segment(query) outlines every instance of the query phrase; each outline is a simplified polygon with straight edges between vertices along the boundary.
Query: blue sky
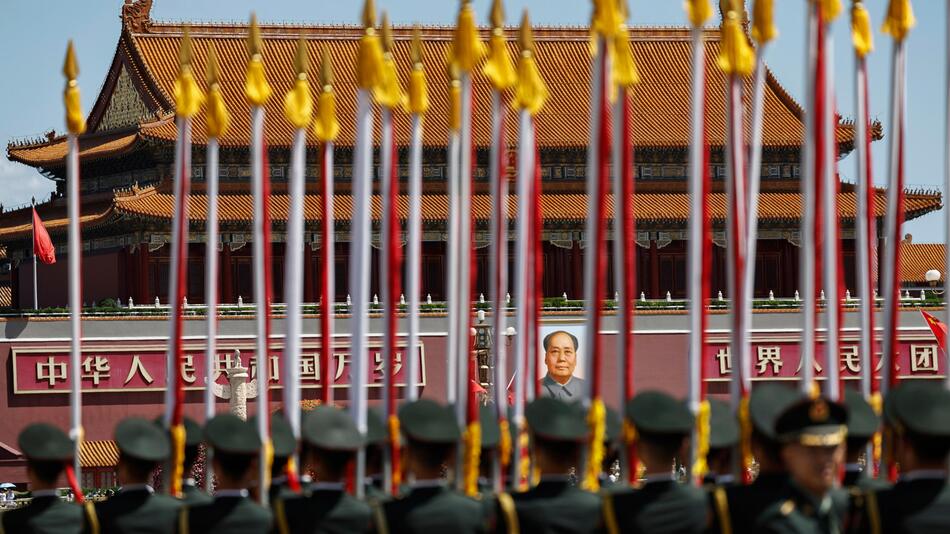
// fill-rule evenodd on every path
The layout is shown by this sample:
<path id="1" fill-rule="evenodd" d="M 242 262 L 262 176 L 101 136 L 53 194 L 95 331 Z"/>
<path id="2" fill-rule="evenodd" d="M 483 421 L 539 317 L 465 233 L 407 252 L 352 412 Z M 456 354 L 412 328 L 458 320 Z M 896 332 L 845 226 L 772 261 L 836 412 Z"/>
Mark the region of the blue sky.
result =
<path id="1" fill-rule="evenodd" d="M 123 0 L 4 0 L 0 28 L 0 49 L 3 53 L 0 87 L 0 141 L 5 145 L 10 139 L 39 135 L 50 128 L 63 129 L 61 100 L 62 80 L 60 71 L 67 38 L 75 41 L 82 71 L 83 107 L 89 111 L 114 54 L 120 28 L 119 15 Z M 946 58 L 945 53 L 946 3 L 928 0 L 914 2 L 918 24 L 909 38 L 909 134 L 907 140 L 907 181 L 910 187 L 942 188 L 945 135 Z M 263 22 L 308 22 L 353 23 L 359 20 L 360 0 L 335 0 L 153 0 L 152 17 L 159 20 L 224 21 L 245 20 L 253 9 Z M 780 35 L 768 51 L 767 60 L 780 81 L 801 101 L 804 51 L 804 13 L 806 0 L 778 0 L 775 13 Z M 871 115 L 883 121 L 887 135 L 891 41 L 878 32 L 887 1 L 867 0 L 876 33 L 876 50 L 870 59 Z M 516 24 L 523 9 L 528 8 L 534 23 L 550 25 L 583 25 L 589 18 L 590 3 L 583 0 L 506 0 L 509 24 Z M 0 157 L 0 203 L 9 207 L 29 202 L 30 197 L 44 198 L 52 188 L 50 182 L 31 169 Z M 377 0 L 377 8 L 388 10 L 394 23 L 452 24 L 458 3 L 451 0 Z M 847 16 L 836 21 L 836 76 L 840 113 L 853 116 L 853 60 Z M 680 0 L 630 0 L 633 25 L 685 25 L 685 17 Z M 913 234 L 916 242 L 942 242 L 945 238 L 942 212 L 906 224 L 905 231 Z M 874 146 L 875 175 L 879 184 L 884 182 L 887 146 L 886 140 Z M 839 167 L 845 180 L 853 181 L 856 173 L 854 157 L 847 157 Z M 481 19 L 487 19 L 490 0 L 475 0 L 474 5 Z"/>

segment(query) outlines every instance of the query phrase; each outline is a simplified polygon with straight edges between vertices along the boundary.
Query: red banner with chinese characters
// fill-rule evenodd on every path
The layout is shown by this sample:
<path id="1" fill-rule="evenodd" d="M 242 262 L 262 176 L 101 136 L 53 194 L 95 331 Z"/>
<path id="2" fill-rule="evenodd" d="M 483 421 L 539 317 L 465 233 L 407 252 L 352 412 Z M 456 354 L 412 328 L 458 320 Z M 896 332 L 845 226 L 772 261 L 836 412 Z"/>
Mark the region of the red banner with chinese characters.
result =
<path id="1" fill-rule="evenodd" d="M 166 347 L 162 344 L 143 346 L 84 347 L 81 365 L 82 391 L 89 392 L 163 391 L 168 382 L 166 368 Z M 53 393 L 69 393 L 68 346 L 54 348 L 16 347 L 11 348 L 15 394 Z M 255 380 L 257 373 L 253 342 L 232 344 L 219 343 L 214 368 L 214 382 L 224 385 L 228 384 L 226 370 L 240 365 L 246 369 L 250 380 Z M 185 358 L 179 370 L 187 389 L 200 390 L 205 386 L 205 352 L 202 346 L 185 347 Z M 320 349 L 305 343 L 301 357 L 300 370 L 302 388 L 318 388 L 321 383 Z M 334 371 L 333 387 L 346 388 L 351 383 L 349 346 L 333 347 L 331 367 Z M 375 364 L 368 366 L 368 387 L 381 387 L 383 362 L 381 347 L 370 347 L 370 354 Z M 271 387 L 281 387 L 281 347 L 271 350 L 269 371 Z M 392 383 L 398 386 L 405 386 L 403 359 L 406 346 L 399 346 L 397 350 Z M 425 369 L 424 346 L 420 345 L 421 361 L 421 385 L 425 385 Z"/>
<path id="2" fill-rule="evenodd" d="M 750 374 L 753 380 L 796 380 L 801 374 L 800 344 L 797 340 L 780 339 L 775 341 L 753 340 L 751 353 Z M 903 340 L 899 343 L 898 378 L 939 378 L 944 377 L 946 364 L 941 357 L 933 337 L 916 340 Z M 708 381 L 729 381 L 733 367 L 736 363 L 727 342 L 712 341 L 705 349 L 704 356 L 710 375 L 704 378 Z M 843 380 L 860 380 L 862 365 L 858 355 L 858 341 L 853 339 L 843 339 L 840 345 L 838 366 Z M 822 381 L 827 375 L 825 349 L 823 343 L 818 343 L 815 370 L 815 378 Z M 878 352 L 874 358 L 874 377 L 879 378 L 883 369 L 882 353 Z"/>

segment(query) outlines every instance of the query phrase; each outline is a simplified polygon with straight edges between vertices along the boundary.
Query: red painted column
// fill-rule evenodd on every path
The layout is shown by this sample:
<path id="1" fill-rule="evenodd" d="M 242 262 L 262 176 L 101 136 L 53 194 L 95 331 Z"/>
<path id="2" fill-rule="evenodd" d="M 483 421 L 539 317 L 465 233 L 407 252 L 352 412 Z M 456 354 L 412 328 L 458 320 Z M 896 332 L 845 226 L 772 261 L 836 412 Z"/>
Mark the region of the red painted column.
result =
<path id="1" fill-rule="evenodd" d="M 649 298 L 654 299 L 660 298 L 659 277 L 659 272 L 658 249 L 656 240 L 651 239 L 650 242 L 649 256 L 650 264 L 650 291 Z"/>
<path id="2" fill-rule="evenodd" d="M 149 303 L 155 295 L 151 295 L 150 287 L 150 261 L 149 263 L 150 252 L 147 243 L 140 243 L 138 250 L 138 263 L 137 276 L 138 280 L 136 285 L 137 291 L 136 301 L 141 304 Z"/>
<path id="3" fill-rule="evenodd" d="M 316 255 L 308 243 L 304 250 L 304 294 L 303 298 L 305 303 L 316 303 L 317 299 L 314 281 L 314 276 L 315 264 L 314 259 Z M 326 253 L 325 247 L 320 250 L 321 255 Z"/>
<path id="4" fill-rule="evenodd" d="M 224 244 L 219 257 L 219 303 L 224 304 L 234 304 L 235 302 L 232 275 L 233 270 L 231 249 L 228 244 Z"/>

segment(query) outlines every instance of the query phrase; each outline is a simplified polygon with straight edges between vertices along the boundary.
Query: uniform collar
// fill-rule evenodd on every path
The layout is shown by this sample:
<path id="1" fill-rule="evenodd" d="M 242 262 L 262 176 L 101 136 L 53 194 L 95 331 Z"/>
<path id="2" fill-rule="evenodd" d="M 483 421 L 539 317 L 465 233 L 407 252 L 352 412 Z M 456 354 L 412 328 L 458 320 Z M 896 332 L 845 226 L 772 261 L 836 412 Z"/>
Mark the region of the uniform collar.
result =
<path id="1" fill-rule="evenodd" d="M 415 480 L 410 484 L 410 488 L 413 489 L 436 488 L 444 486 L 444 480 L 440 479 L 429 479 Z"/>
<path id="2" fill-rule="evenodd" d="M 902 482 L 909 482 L 917 480 L 941 480 L 949 478 L 946 470 L 940 469 L 921 469 L 919 470 L 913 470 L 901 475 L 899 481 Z"/>
<path id="3" fill-rule="evenodd" d="M 154 489 L 150 485 L 146 484 L 130 484 L 124 485 L 120 488 L 120 493 L 134 492 L 139 491 L 146 491 L 150 494 L 154 494 Z"/>
<path id="4" fill-rule="evenodd" d="M 570 481 L 570 475 L 566 474 L 550 474 L 546 475 L 541 475 L 539 482 L 542 483 L 564 483 Z"/>
<path id="5" fill-rule="evenodd" d="M 862 468 L 860 464 L 856 463 L 847 463 L 844 468 L 845 472 L 858 472 L 858 473 L 862 472 Z"/>
<path id="6" fill-rule="evenodd" d="M 661 482 L 673 482 L 674 480 L 672 473 L 656 473 L 645 475 L 644 480 L 644 484 L 647 484 Z"/>
<path id="7" fill-rule="evenodd" d="M 249 496 L 248 489 L 225 489 L 219 490 L 215 493 L 215 497 L 228 498 L 240 497 L 241 498 L 246 498 Z"/>
<path id="8" fill-rule="evenodd" d="M 43 490 L 38 490 L 31 492 L 33 499 L 40 498 L 50 497 L 54 497 L 59 498 L 59 493 L 57 489 L 45 489 Z"/>

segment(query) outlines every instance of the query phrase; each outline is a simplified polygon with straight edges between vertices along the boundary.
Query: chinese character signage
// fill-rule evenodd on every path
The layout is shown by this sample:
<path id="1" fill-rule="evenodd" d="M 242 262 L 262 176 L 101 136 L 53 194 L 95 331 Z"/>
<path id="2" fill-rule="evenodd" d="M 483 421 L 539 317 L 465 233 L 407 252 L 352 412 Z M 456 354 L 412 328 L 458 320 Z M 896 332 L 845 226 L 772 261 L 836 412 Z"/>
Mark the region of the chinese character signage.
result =
<path id="1" fill-rule="evenodd" d="M 145 347 L 84 347 L 80 368 L 82 390 L 86 392 L 161 391 L 166 387 L 166 347 L 162 345 L 150 345 Z M 13 348 L 12 353 L 15 394 L 43 393 L 67 393 L 69 389 L 68 361 L 69 355 L 68 347 L 44 348 Z M 240 365 L 248 369 L 251 379 L 257 378 L 257 362 L 252 345 L 244 344 L 231 347 L 219 345 L 213 366 L 213 382 L 227 384 L 226 370 Z M 203 389 L 205 384 L 205 352 L 203 347 L 191 347 L 185 349 L 185 357 L 178 370 L 184 381 L 187 389 Z M 319 348 L 305 346 L 300 360 L 300 375 L 302 388 L 316 388 L 322 384 L 320 373 L 322 355 Z M 331 365 L 334 387 L 348 387 L 351 380 L 349 347 L 338 346 L 333 348 Z M 381 387 L 383 375 L 383 356 L 380 347 L 370 347 L 370 354 L 373 364 L 367 367 L 369 387 Z M 282 349 L 271 349 L 269 360 L 270 387 L 281 387 Z M 392 381 L 398 386 L 405 386 L 404 368 L 405 347 L 398 347 Z M 420 343 L 421 367 L 421 385 L 425 385 L 425 369 L 424 346 Z"/>
<path id="2" fill-rule="evenodd" d="M 776 341 L 757 341 L 752 343 L 750 369 L 751 380 L 793 380 L 801 375 L 800 343 L 792 340 Z M 899 378 L 938 378 L 944 376 L 946 364 L 936 343 L 925 340 L 915 341 L 901 341 L 898 346 L 899 353 L 898 368 Z M 735 361 L 728 343 L 713 342 L 706 347 L 704 355 L 707 381 L 722 381 L 730 379 Z M 846 380 L 857 380 L 861 377 L 863 363 L 859 358 L 857 341 L 845 341 L 840 344 L 838 363 L 841 377 Z M 816 378 L 821 379 L 827 376 L 824 344 L 819 343 L 816 350 L 817 360 L 814 364 Z M 874 358 L 874 377 L 880 377 L 884 364 L 879 343 Z"/>

